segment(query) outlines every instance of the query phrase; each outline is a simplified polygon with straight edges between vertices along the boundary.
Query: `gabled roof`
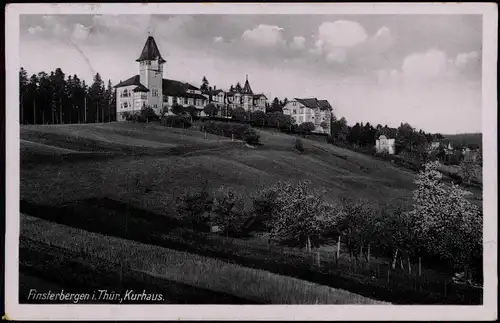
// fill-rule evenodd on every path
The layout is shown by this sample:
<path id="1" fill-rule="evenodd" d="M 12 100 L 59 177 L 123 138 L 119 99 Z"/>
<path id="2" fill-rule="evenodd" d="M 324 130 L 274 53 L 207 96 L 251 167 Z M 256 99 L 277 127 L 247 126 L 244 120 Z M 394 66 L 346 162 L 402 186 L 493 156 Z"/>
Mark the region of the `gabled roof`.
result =
<path id="1" fill-rule="evenodd" d="M 147 39 L 144 47 L 139 58 L 136 61 L 138 62 L 148 60 L 159 60 L 161 65 L 162 64 L 166 62 L 163 58 L 162 58 L 158 48 L 154 39 L 151 35 Z"/>
<path id="2" fill-rule="evenodd" d="M 247 75 L 246 80 L 244 86 L 242 90 L 242 93 L 245 94 L 253 94 L 252 90 L 248 81 L 248 77 Z"/>
<path id="3" fill-rule="evenodd" d="M 181 97 L 189 98 L 200 99 L 206 100 L 207 99 L 204 95 L 195 93 L 189 93 L 185 91 L 190 90 L 198 90 L 200 89 L 188 83 L 184 83 L 179 81 L 167 79 L 163 79 L 162 89 L 163 91 L 163 95 L 167 95 Z"/>
<path id="4" fill-rule="evenodd" d="M 321 110 L 327 110 L 332 111 L 333 109 L 332 107 L 327 100 L 318 100 L 319 104 Z"/>
<path id="5" fill-rule="evenodd" d="M 140 84 L 132 90 L 135 92 L 149 92 L 149 89 L 144 86 L 145 85 Z"/>
<path id="6" fill-rule="evenodd" d="M 136 75 L 114 86 L 116 88 L 128 86 L 135 85 L 141 85 L 140 80 L 140 76 L 138 75 Z"/>
<path id="7" fill-rule="evenodd" d="M 295 98 L 296 101 L 304 105 L 305 107 L 313 109 L 319 108 L 319 103 L 317 99 L 315 98 Z"/>

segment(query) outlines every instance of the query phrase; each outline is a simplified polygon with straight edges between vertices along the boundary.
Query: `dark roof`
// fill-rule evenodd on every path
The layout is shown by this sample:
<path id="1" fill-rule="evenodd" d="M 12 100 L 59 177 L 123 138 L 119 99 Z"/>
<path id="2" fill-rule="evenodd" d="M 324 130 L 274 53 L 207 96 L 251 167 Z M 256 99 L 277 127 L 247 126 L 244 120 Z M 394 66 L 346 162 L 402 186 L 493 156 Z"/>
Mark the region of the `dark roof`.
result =
<path id="1" fill-rule="evenodd" d="M 140 56 L 136 61 L 138 62 L 146 60 L 159 60 L 161 64 L 166 62 L 161 56 L 161 55 L 154 39 L 152 36 L 149 36 L 146 41 L 145 45 Z"/>
<path id="2" fill-rule="evenodd" d="M 327 100 L 318 100 L 319 104 L 321 110 L 328 110 L 332 111 L 333 109 L 332 107 Z"/>
<path id="3" fill-rule="evenodd" d="M 253 97 L 254 99 L 262 97 L 262 96 L 266 98 L 267 100 L 267 97 L 262 93 L 258 94 L 254 94 Z"/>
<path id="4" fill-rule="evenodd" d="M 242 91 L 243 94 L 253 94 L 252 90 L 248 81 L 248 77 L 247 77 L 243 88 Z"/>
<path id="5" fill-rule="evenodd" d="M 333 109 L 327 100 L 319 100 L 316 98 L 296 98 L 294 99 L 305 106 L 305 107 L 313 109 L 319 108 L 321 110 L 333 110 Z"/>
<path id="6" fill-rule="evenodd" d="M 319 108 L 319 103 L 317 99 L 315 98 L 296 98 L 294 99 L 305 106 L 305 107 L 313 109 Z"/>
<path id="7" fill-rule="evenodd" d="M 225 92 L 221 89 L 216 89 L 218 90 L 212 90 L 207 92 L 208 94 L 213 95 L 217 94 L 221 92 Z"/>
<path id="8" fill-rule="evenodd" d="M 166 95 L 182 97 L 198 99 L 208 99 L 204 95 L 195 93 L 189 93 L 185 91 L 189 90 L 200 90 L 192 85 L 188 83 L 184 83 L 179 81 L 167 79 L 163 79 L 163 95 Z"/>
<path id="9" fill-rule="evenodd" d="M 136 75 L 114 86 L 116 88 L 128 86 L 133 85 L 141 85 L 140 80 L 140 76 L 138 75 Z"/>
<path id="10" fill-rule="evenodd" d="M 132 90 L 135 92 L 149 92 L 149 89 L 144 86 L 145 85 L 140 84 Z"/>
<path id="11" fill-rule="evenodd" d="M 135 92 L 149 92 L 149 89 L 144 86 L 144 85 L 140 83 L 140 76 L 138 75 L 136 75 L 114 86 L 114 88 L 124 87 L 127 86 L 136 85 L 136 87 L 132 90 Z"/>

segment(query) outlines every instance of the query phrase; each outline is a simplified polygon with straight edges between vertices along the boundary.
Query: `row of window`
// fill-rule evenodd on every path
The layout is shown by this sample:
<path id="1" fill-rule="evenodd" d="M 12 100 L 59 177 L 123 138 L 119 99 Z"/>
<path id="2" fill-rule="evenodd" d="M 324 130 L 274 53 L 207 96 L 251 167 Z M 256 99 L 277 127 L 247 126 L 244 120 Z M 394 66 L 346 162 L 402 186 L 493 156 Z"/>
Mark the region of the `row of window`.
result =
<path id="1" fill-rule="evenodd" d="M 127 101 L 126 101 L 122 103 L 121 103 L 120 107 L 121 109 L 125 109 L 132 108 L 133 106 L 133 104 Z M 154 109 L 158 108 L 158 105 L 157 104 L 153 104 L 152 106 Z M 142 105 L 145 106 L 145 102 L 142 102 Z"/>

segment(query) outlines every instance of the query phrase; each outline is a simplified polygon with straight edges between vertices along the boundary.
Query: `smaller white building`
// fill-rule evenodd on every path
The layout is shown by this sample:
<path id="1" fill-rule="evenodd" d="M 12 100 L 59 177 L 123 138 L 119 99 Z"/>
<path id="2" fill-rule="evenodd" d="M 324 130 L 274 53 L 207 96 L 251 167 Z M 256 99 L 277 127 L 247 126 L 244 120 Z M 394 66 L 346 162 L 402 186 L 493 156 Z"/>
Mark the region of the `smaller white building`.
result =
<path id="1" fill-rule="evenodd" d="M 314 124 L 315 128 L 314 132 L 321 133 L 331 133 L 331 120 L 333 108 L 332 107 L 327 100 L 319 100 L 316 98 L 296 98 L 287 102 L 287 103 L 283 108 L 283 113 L 292 117 L 298 125 L 303 123 L 310 122 Z"/>
<path id="2" fill-rule="evenodd" d="M 381 153 L 385 152 L 389 154 L 395 154 L 395 139 L 388 139 L 385 135 L 381 135 L 376 141 L 376 146 L 375 146 L 377 153 Z"/>

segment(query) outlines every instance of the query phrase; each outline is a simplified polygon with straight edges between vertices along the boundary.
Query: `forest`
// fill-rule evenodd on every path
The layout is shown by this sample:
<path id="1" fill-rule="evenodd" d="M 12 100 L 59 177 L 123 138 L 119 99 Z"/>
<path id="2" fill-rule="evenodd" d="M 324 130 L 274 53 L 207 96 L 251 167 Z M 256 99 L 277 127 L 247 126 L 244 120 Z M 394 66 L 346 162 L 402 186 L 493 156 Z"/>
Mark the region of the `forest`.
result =
<path id="1" fill-rule="evenodd" d="M 110 80 L 105 84 L 99 72 L 94 75 L 92 84 L 88 85 L 76 75 L 67 75 L 59 68 L 49 73 L 42 71 L 30 76 L 22 66 L 19 73 L 20 102 L 19 100 L 20 124 L 57 124 L 80 123 L 108 122 L 116 120 L 115 111 L 115 102 L 114 89 Z"/>

